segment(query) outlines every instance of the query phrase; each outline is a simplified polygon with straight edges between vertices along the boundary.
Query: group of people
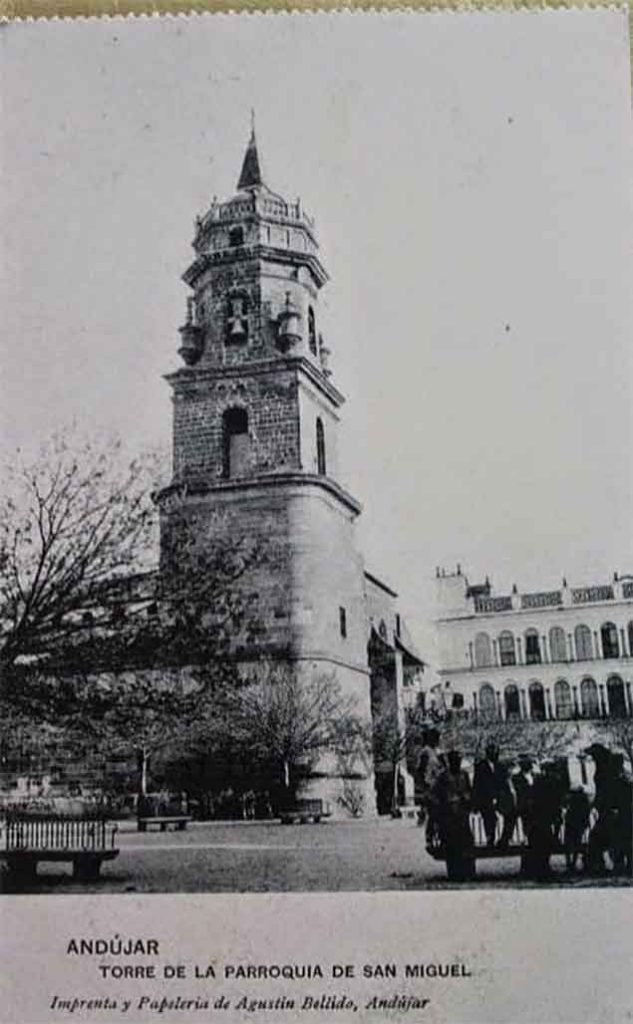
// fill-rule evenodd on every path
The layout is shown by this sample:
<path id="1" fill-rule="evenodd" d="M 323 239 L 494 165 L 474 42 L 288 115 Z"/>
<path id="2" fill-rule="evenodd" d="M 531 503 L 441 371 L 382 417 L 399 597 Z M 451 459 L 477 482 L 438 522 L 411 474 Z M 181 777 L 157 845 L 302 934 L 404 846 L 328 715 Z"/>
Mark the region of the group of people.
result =
<path id="1" fill-rule="evenodd" d="M 483 758 L 475 761 L 472 782 L 458 750 L 442 751 L 439 731 L 431 727 L 426 734 L 418 765 L 417 786 L 421 822 L 426 821 L 427 845 L 444 847 L 449 876 L 459 881 L 474 877 L 476 852 L 492 855 L 519 852 L 522 876 L 543 882 L 551 876 L 550 858 L 554 852 L 564 852 L 569 873 L 582 869 L 593 876 L 607 873 L 607 854 L 612 873 L 632 876 L 633 820 L 633 785 L 625 770 L 623 756 L 595 743 L 585 751 L 595 762 L 593 801 L 583 786 L 570 786 L 566 761 L 546 761 L 538 765 L 525 753 L 514 762 L 501 761 L 496 743 L 487 743 Z M 481 816 L 484 834 L 477 843 L 473 831 L 473 811 Z"/>

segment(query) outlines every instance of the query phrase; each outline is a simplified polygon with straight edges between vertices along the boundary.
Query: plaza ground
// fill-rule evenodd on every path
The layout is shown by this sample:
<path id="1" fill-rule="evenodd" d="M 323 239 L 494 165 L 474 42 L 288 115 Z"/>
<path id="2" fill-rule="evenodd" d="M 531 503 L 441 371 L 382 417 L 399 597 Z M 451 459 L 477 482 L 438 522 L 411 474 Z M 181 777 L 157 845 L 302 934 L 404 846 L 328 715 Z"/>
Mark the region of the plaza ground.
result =
<path id="1" fill-rule="evenodd" d="M 424 831 L 411 820 L 380 819 L 285 826 L 277 822 L 222 822 L 194 823 L 185 831 L 137 833 L 135 821 L 121 822 L 115 843 L 121 850 L 115 861 L 104 863 L 101 878 L 95 883 L 73 883 L 70 864 L 40 863 L 36 882 L 28 887 L 31 892 L 79 892 L 96 891 L 121 893 L 182 892 L 266 892 L 416 890 L 448 888 L 444 863 L 433 860 L 425 850 Z M 467 887 L 530 887 L 534 884 L 516 878 L 519 865 L 517 857 L 479 861 L 476 881 Z M 553 857 L 554 885 L 631 885 L 630 880 L 613 878 L 593 879 L 566 876 L 563 857 Z M 2 880 L 4 892 L 17 891 L 3 871 Z"/>

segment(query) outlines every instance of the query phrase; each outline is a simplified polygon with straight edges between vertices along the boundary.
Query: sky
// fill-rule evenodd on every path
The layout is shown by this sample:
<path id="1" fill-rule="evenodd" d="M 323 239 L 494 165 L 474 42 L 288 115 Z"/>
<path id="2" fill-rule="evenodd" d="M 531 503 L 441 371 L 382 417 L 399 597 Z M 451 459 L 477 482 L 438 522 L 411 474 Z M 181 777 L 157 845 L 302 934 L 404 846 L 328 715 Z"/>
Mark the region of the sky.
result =
<path id="1" fill-rule="evenodd" d="M 368 568 L 395 588 L 421 653 L 433 660 L 434 567 L 461 565 L 473 583 L 489 574 L 498 592 L 555 588 L 564 574 L 572 586 L 608 581 L 614 571 L 633 572 L 633 347 L 633 195 L 630 72 L 626 12 L 605 9 L 538 12 L 209 16 L 4 25 L 0 35 L 3 108 L 1 145 L 3 262 L 0 282 L 5 328 L 1 344 L 0 427 L 4 454 L 74 420 L 81 429 L 121 433 L 132 449 L 170 444 L 171 400 L 162 375 L 179 365 L 177 328 L 183 321 L 187 288 L 179 278 L 190 260 L 194 216 L 234 192 L 255 106 L 259 147 L 267 183 L 314 214 L 324 262 L 332 278 L 320 296 L 320 322 L 333 358 L 334 381 L 347 397 L 341 428 L 342 481 L 365 506 L 357 534 Z"/>

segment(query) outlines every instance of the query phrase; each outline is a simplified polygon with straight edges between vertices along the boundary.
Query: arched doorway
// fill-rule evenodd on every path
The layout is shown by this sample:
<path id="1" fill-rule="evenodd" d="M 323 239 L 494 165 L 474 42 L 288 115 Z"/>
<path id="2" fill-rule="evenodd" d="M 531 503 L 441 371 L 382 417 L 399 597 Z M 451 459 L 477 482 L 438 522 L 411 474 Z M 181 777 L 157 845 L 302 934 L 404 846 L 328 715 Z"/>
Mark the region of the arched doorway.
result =
<path id="1" fill-rule="evenodd" d="M 553 626 L 549 632 L 550 658 L 551 662 L 567 662 L 567 649 L 566 638 L 564 630 L 558 626 Z"/>
<path id="2" fill-rule="evenodd" d="M 512 666 L 516 665 L 516 655 L 515 640 L 511 631 L 503 631 L 499 636 L 498 640 L 499 658 L 501 666 Z"/>
<path id="3" fill-rule="evenodd" d="M 539 634 L 536 629 L 531 628 L 526 631 L 524 636 L 525 646 L 525 664 L 541 664 L 541 654 Z"/>
<path id="4" fill-rule="evenodd" d="M 591 660 L 593 657 L 593 648 L 591 630 L 585 624 L 579 624 L 575 629 L 574 637 L 575 641 L 576 659 L 580 661 L 585 660 Z"/>
<path id="5" fill-rule="evenodd" d="M 607 681 L 608 713 L 610 717 L 619 719 L 627 717 L 627 713 L 624 682 L 619 676 L 611 676 Z"/>
<path id="6" fill-rule="evenodd" d="M 620 654 L 619 647 L 619 640 L 617 626 L 611 622 L 607 622 L 602 625 L 601 630 L 601 635 L 603 658 L 608 659 L 613 659 L 618 658 Z"/>
<path id="7" fill-rule="evenodd" d="M 587 677 L 582 680 L 581 685 L 581 709 L 583 718 L 590 718 L 599 717 L 600 712 L 597 683 L 591 678 Z"/>
<path id="8" fill-rule="evenodd" d="M 532 682 L 529 687 L 530 719 L 537 721 L 544 721 L 546 717 L 545 702 L 545 697 L 543 687 L 539 682 Z"/>
<path id="9" fill-rule="evenodd" d="M 495 693 L 493 687 L 488 683 L 483 683 L 479 690 L 479 710 L 482 717 L 488 719 L 492 719 L 496 718 L 497 710 Z"/>
<path id="10" fill-rule="evenodd" d="M 504 697 L 505 717 L 509 720 L 516 720 L 520 718 L 520 706 L 519 689 L 515 683 L 508 683 L 504 690 Z"/>
<path id="11" fill-rule="evenodd" d="M 554 686 L 554 691 L 555 713 L 557 719 L 569 719 L 573 717 L 573 706 L 570 685 L 565 679 L 557 680 Z"/>
<path id="12" fill-rule="evenodd" d="M 476 635 L 474 645 L 474 655 L 475 667 L 491 667 L 493 663 L 492 652 L 492 647 L 490 637 L 486 632 L 481 632 Z"/>

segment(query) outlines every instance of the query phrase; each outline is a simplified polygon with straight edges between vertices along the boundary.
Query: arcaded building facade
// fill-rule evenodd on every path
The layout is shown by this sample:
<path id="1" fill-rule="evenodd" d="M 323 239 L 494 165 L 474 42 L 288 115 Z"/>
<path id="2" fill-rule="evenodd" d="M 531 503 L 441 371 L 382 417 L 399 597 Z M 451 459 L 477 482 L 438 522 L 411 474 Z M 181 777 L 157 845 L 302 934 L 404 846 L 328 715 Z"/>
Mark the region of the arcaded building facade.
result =
<path id="1" fill-rule="evenodd" d="M 633 575 L 616 576 L 609 582 L 586 586 L 569 585 L 565 579 L 557 589 L 524 593 L 515 588 L 509 594 L 496 594 L 490 582 L 472 586 L 460 569 L 453 573 L 437 570 L 437 624 L 439 670 L 444 702 L 452 708 L 476 711 L 485 716 L 507 720 L 558 721 L 592 721 L 633 717 Z"/>

